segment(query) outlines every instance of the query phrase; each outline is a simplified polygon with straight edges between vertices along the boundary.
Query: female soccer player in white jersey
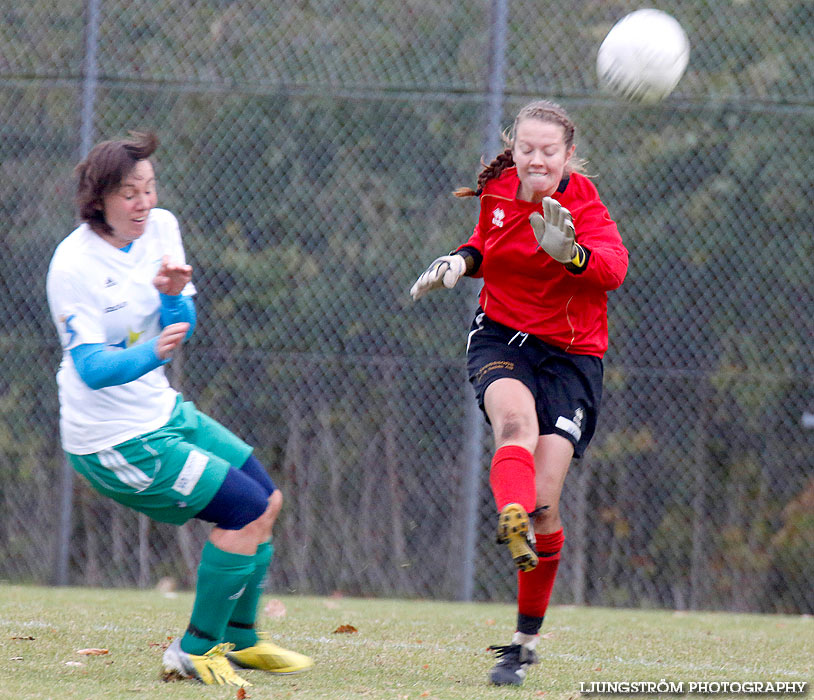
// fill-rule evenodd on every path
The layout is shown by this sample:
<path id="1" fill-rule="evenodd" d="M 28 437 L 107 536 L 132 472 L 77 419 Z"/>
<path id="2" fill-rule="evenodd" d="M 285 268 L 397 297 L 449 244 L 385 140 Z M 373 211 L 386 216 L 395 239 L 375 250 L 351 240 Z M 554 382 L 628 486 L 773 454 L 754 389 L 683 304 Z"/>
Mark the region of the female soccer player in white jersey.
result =
<path id="1" fill-rule="evenodd" d="M 196 324 L 191 267 L 187 265 L 177 221 L 171 212 L 157 208 L 156 181 L 150 158 L 159 144 L 154 134 L 132 133 L 130 139 L 106 141 L 96 145 L 77 167 L 77 200 L 82 223 L 56 247 L 47 276 L 48 303 L 62 342 L 63 357 L 58 373 L 61 442 L 71 464 L 98 492 L 158 521 L 179 524 L 195 517 L 215 524 L 201 555 L 191 620 L 183 636 L 175 639 L 163 656 L 164 673 L 197 679 L 207 684 L 249 685 L 232 667 L 259 669 L 282 675 L 311 668 L 310 658 L 274 645 L 254 629 L 258 604 L 273 551 L 270 535 L 283 498 L 249 446 L 220 424 L 200 412 L 169 385 L 163 369 L 181 343 L 192 334 Z"/>
<path id="2" fill-rule="evenodd" d="M 537 661 L 535 649 L 556 575 L 564 539 L 558 504 L 571 458 L 582 456 L 594 432 L 602 394 L 603 357 L 608 345 L 607 292 L 620 286 L 627 271 L 628 253 L 593 183 L 581 173 L 575 154 L 575 126 L 565 111 L 553 102 L 536 101 L 520 110 L 505 140 L 508 146 L 478 177 L 478 189 L 460 188 L 455 195 L 480 197 L 480 216 L 471 238 L 451 254 L 435 259 L 410 290 L 416 300 L 435 287 L 451 288 L 465 274 L 483 278 L 480 305 L 468 337 L 466 364 L 478 401 L 492 427 L 496 446 L 489 479 L 498 510 L 498 542 L 507 544 L 518 570 L 518 626 L 510 645 L 494 647 L 500 660 L 489 675 L 493 685 L 522 684 L 529 665 Z"/>

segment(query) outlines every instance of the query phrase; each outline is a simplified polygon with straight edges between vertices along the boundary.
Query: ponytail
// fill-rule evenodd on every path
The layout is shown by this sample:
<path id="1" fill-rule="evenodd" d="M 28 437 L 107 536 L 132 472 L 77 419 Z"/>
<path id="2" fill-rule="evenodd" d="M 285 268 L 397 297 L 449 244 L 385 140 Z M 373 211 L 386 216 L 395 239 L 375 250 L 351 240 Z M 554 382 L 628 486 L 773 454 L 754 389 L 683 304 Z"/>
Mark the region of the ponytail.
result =
<path id="1" fill-rule="evenodd" d="M 504 151 L 497 156 L 491 163 L 487 164 L 481 159 L 482 170 L 478 177 L 477 184 L 477 190 L 467 187 L 460 187 L 453 191 L 453 196 L 460 197 L 480 196 L 487 182 L 500 176 L 506 168 L 514 166 L 512 150 L 509 146 Z"/>

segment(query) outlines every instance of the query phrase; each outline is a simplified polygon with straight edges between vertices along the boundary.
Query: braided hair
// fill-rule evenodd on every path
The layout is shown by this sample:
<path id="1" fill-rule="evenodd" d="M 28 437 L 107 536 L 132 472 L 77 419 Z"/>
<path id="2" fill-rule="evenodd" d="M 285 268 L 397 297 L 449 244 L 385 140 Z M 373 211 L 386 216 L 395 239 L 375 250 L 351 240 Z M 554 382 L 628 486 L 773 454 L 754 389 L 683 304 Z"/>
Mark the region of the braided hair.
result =
<path id="1" fill-rule="evenodd" d="M 487 182 L 500 176 L 505 169 L 515 165 L 512 154 L 517 126 L 522 120 L 532 118 L 545 122 L 557 124 L 563 127 L 566 149 L 570 149 L 574 143 L 575 135 L 575 125 L 566 112 L 560 105 L 548 100 L 539 100 L 528 104 L 519 111 L 512 126 L 504 131 L 501 136 L 502 140 L 506 147 L 491 163 L 487 164 L 481 158 L 481 164 L 483 168 L 478 177 L 476 190 L 468 187 L 459 187 L 452 193 L 457 197 L 480 196 Z M 584 167 L 584 161 L 572 157 L 566 165 L 566 174 L 573 172 L 582 172 Z"/>

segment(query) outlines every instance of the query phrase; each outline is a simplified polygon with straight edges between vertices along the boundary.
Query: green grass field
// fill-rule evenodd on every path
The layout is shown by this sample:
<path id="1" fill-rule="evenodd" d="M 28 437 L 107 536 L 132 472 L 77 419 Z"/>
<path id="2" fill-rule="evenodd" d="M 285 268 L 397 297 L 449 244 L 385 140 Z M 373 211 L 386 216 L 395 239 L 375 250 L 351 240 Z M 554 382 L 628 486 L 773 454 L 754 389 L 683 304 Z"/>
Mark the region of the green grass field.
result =
<path id="1" fill-rule="evenodd" d="M 515 617 L 512 605 L 344 598 L 279 597 L 287 612 L 283 618 L 261 617 L 261 625 L 276 642 L 314 657 L 315 669 L 296 676 L 274 678 L 253 670 L 244 674 L 254 685 L 247 689 L 247 698 L 351 700 L 364 697 L 379 700 L 538 698 L 553 700 L 580 697 L 580 689 L 595 681 L 667 681 L 688 683 L 692 681 L 814 681 L 814 620 L 809 616 L 770 616 L 560 607 L 550 609 L 539 649 L 541 659 L 521 689 L 488 687 L 484 679 L 494 660 L 487 645 L 508 643 Z M 0 586 L 0 618 L 3 634 L 0 662 L 0 698 L 80 700 L 159 698 L 237 698 L 237 688 L 204 686 L 190 681 L 165 683 L 159 679 L 162 646 L 185 627 L 192 599 L 188 592 L 170 598 L 155 591 Z M 75 652 L 85 648 L 107 648 L 107 655 L 81 656 Z M 354 626 L 355 633 L 335 633 L 340 624 Z M 735 697 L 721 693 L 705 697 Z"/>

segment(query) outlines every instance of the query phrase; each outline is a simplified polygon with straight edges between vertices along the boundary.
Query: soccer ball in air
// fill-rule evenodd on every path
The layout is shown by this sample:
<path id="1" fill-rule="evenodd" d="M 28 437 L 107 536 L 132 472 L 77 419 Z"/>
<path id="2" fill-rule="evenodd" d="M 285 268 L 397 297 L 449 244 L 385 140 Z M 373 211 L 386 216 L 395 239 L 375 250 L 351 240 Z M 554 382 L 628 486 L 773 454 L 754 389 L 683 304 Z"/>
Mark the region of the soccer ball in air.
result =
<path id="1" fill-rule="evenodd" d="M 628 101 L 646 104 L 657 103 L 669 95 L 682 77 L 688 63 L 690 47 L 688 37 L 679 22 L 665 12 L 655 9 L 640 9 L 625 16 L 614 25 L 599 47 L 597 58 L 597 71 L 600 87 Z"/>

